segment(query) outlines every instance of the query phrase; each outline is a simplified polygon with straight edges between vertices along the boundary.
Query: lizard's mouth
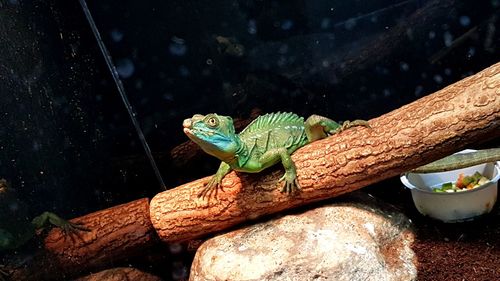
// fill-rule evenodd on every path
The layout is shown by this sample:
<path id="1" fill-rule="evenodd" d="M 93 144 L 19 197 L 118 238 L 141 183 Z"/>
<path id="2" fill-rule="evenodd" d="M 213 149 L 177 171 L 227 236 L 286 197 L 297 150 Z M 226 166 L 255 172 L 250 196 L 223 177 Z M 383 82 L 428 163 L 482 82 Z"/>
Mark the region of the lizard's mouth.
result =
<path id="1" fill-rule="evenodd" d="M 193 136 L 194 134 L 192 128 L 193 123 L 191 119 L 185 119 L 183 122 L 183 130 L 185 134 L 189 136 Z"/>
<path id="2" fill-rule="evenodd" d="M 189 136 L 189 135 L 193 135 L 193 133 L 191 129 L 189 128 L 183 128 L 184 133 Z"/>
<path id="3" fill-rule="evenodd" d="M 183 130 L 185 134 L 189 137 L 203 138 L 204 137 L 209 138 L 215 136 L 213 135 L 218 135 L 220 136 L 222 134 L 208 130 L 201 129 L 197 128 L 184 128 Z"/>

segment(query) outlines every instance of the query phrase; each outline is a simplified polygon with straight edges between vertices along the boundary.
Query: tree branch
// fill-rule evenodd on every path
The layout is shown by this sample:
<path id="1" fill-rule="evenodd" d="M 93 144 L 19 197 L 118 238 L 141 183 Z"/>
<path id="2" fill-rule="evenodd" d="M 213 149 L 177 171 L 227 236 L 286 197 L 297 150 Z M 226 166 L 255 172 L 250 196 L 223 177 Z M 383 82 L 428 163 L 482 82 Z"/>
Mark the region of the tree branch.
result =
<path id="1" fill-rule="evenodd" d="M 298 195 L 290 196 L 279 192 L 277 180 L 283 172 L 282 167 L 258 174 L 237 174 L 233 172 L 227 175 L 222 182 L 224 192 L 219 192 L 217 197 L 207 201 L 196 196 L 209 177 L 194 181 L 156 195 L 151 202 L 150 214 L 152 222 L 162 240 L 169 242 L 190 240 L 223 230 L 247 220 L 343 194 L 382 180 L 399 175 L 400 173 L 435 160 L 473 144 L 500 136 L 500 62 L 480 72 L 439 91 L 377 118 L 370 120 L 371 129 L 360 127 L 353 128 L 323 140 L 317 141 L 298 150 L 292 156 L 298 171 L 298 179 L 303 189 Z"/>

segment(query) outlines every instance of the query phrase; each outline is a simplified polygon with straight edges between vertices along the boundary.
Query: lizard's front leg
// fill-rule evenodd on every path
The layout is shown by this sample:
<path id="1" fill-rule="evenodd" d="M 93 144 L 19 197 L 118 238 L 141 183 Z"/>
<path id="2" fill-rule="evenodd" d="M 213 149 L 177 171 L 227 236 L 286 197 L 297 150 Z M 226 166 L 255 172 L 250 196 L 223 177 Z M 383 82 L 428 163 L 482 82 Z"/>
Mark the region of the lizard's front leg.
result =
<path id="1" fill-rule="evenodd" d="M 285 174 L 281 177 L 279 181 L 286 181 L 281 191 L 289 194 L 301 189 L 296 177 L 296 169 L 295 165 L 288 152 L 285 148 L 276 148 L 270 150 L 266 152 L 259 158 L 259 162 L 263 165 L 274 162 L 280 159 L 285 170 Z"/>
<path id="2" fill-rule="evenodd" d="M 45 212 L 40 215 L 36 217 L 32 220 L 32 224 L 35 229 L 41 229 L 50 224 L 61 229 L 64 234 L 75 234 L 81 231 L 89 231 L 89 229 L 80 224 L 70 222 L 64 219 L 53 213 L 49 212 Z"/>
<path id="3" fill-rule="evenodd" d="M 222 179 L 231 171 L 231 167 L 226 163 L 222 161 L 216 173 L 207 183 L 202 190 L 198 195 L 198 197 L 202 197 L 203 198 L 206 196 L 210 197 L 213 192 L 215 192 L 215 196 L 217 196 L 218 189 L 222 190 L 221 183 Z"/>

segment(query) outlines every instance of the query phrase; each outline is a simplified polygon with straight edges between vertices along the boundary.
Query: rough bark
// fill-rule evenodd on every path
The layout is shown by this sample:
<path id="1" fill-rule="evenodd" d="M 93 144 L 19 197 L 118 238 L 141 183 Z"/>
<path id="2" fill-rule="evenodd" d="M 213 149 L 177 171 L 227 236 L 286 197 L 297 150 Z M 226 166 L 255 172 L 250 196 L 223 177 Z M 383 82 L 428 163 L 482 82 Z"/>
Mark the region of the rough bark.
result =
<path id="1" fill-rule="evenodd" d="M 137 255 L 158 240 L 149 218 L 149 201 L 146 197 L 129 203 L 120 205 L 93 213 L 71 220 L 71 222 L 80 224 L 89 230 L 71 234 L 65 234 L 59 229 L 52 229 L 44 240 L 45 250 L 38 253 L 30 263 L 9 272 L 11 280 L 62 280 L 80 272 L 86 272 L 92 269 L 100 268 L 111 262 L 117 263 L 126 258 Z"/>
<path id="2" fill-rule="evenodd" d="M 363 187 L 375 182 L 395 176 L 403 172 L 435 160 L 476 143 L 500 136 L 500 62 L 488 68 L 437 92 L 370 121 L 371 128 L 357 127 L 308 145 L 295 152 L 292 157 L 298 169 L 298 180 L 303 188 L 301 193 L 291 196 L 280 193 L 277 180 L 283 172 L 281 167 L 257 175 L 229 173 L 222 181 L 223 192 L 219 192 L 216 199 L 204 200 L 196 196 L 209 177 L 200 179 L 161 193 L 153 198 L 150 209 L 152 222 L 162 240 L 169 242 L 190 240 L 228 228 L 244 221 L 316 201 L 337 196 Z"/>

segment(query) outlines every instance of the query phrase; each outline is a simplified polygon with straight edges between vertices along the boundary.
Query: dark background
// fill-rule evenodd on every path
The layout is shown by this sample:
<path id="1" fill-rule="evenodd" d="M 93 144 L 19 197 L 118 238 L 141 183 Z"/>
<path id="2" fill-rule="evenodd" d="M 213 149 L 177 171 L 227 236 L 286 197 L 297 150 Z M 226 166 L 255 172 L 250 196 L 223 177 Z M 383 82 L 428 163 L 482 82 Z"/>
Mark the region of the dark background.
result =
<path id="1" fill-rule="evenodd" d="M 219 161 L 207 157 L 182 165 L 174 165 L 169 152 L 187 139 L 182 132 L 182 120 L 196 113 L 214 112 L 247 119 L 254 108 L 263 112 L 292 111 L 304 116 L 315 113 L 339 120 L 373 118 L 435 91 L 498 62 L 500 57 L 499 1 L 328 1 L 324 0 L 258 1 L 207 1 L 116 1 L 103 0 L 87 2 L 124 84 L 126 92 L 168 188 L 189 180 L 215 172 Z M 72 217 L 146 196 L 151 197 L 162 189 L 147 158 L 87 21 L 77 0 L 54 0 L 42 1 L 0 0 L 0 176 L 10 181 L 21 199 L 30 204 L 32 215 L 48 210 Z"/>

